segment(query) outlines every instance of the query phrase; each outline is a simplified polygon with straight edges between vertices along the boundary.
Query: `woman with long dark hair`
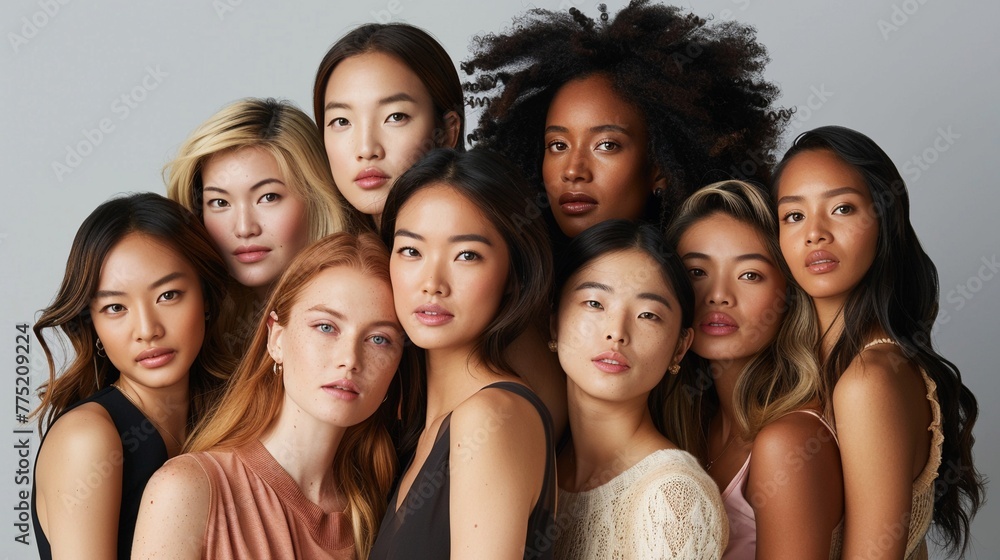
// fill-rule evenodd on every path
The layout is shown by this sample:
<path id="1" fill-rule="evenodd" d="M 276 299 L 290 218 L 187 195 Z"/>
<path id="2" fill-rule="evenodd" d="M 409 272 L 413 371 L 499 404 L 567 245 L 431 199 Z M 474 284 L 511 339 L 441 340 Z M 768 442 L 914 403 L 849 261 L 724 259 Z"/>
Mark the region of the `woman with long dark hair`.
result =
<path id="1" fill-rule="evenodd" d="M 844 557 L 926 558 L 925 536 L 933 519 L 945 544 L 957 553 L 966 550 L 970 522 L 984 497 L 983 482 L 972 461 L 973 428 L 978 412 L 977 402 L 954 365 L 934 351 L 930 335 L 938 312 L 939 285 L 936 267 L 922 248 L 910 222 L 908 193 L 899 172 L 887 154 L 867 136 L 845 127 L 827 126 L 800 134 L 777 167 L 772 192 L 776 204 L 782 252 L 795 280 L 811 297 L 817 320 L 812 335 L 821 364 L 821 395 L 840 438 L 845 490 Z"/>

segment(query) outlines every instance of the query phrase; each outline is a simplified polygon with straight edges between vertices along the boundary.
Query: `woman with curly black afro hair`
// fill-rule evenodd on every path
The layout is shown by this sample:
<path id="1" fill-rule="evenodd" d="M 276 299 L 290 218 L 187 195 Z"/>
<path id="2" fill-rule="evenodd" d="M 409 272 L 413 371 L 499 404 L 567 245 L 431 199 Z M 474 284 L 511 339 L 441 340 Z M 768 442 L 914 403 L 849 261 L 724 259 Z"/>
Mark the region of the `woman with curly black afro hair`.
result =
<path id="1" fill-rule="evenodd" d="M 467 106 L 486 106 L 478 126 L 468 140 L 503 154 L 522 168 L 534 185 L 544 185 L 546 198 L 539 197 L 539 206 L 551 206 L 554 220 L 563 234 L 572 237 L 594 224 L 611 218 L 641 219 L 662 227 L 676 206 L 700 186 L 715 180 L 733 177 L 765 183 L 782 124 L 774 108 L 779 89 L 761 76 L 768 59 L 765 47 L 756 40 L 754 28 L 735 22 L 710 22 L 674 7 L 635 0 L 611 19 L 602 3 L 598 22 L 572 7 L 567 13 L 536 9 L 515 20 L 513 31 L 478 36 L 473 39 L 472 58 L 461 65 L 464 72 L 473 78 L 463 84 Z"/>

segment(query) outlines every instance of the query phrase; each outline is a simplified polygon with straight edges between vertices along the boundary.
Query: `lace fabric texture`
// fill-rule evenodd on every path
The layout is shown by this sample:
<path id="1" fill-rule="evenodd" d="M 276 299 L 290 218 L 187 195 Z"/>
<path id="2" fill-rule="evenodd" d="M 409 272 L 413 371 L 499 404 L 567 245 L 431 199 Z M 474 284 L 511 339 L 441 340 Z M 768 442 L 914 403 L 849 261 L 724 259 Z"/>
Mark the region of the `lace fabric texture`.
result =
<path id="1" fill-rule="evenodd" d="M 728 541 L 728 524 L 717 486 L 691 454 L 678 450 L 659 450 L 649 455 L 604 485 L 589 491 L 578 493 L 560 491 L 556 521 L 559 536 L 556 541 L 555 558 L 560 559 L 720 559 Z"/>
<path id="2" fill-rule="evenodd" d="M 941 411 L 937 395 L 936 384 L 925 372 L 921 371 L 927 390 L 927 398 L 931 406 L 932 420 L 928 430 L 932 434 L 930 454 L 924 469 L 914 482 L 911 506 L 911 512 L 905 560 L 924 560 L 929 558 L 925 538 L 933 518 L 934 494 L 934 485 L 942 459 L 942 449 L 944 437 L 941 426 Z"/>

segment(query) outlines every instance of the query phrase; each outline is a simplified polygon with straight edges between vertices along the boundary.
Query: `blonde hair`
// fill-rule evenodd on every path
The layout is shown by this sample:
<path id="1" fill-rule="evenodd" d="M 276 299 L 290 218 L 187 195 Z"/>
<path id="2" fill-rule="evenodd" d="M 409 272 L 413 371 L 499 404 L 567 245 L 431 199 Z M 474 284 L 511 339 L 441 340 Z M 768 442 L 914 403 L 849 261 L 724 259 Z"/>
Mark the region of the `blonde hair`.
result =
<path id="1" fill-rule="evenodd" d="M 249 347 L 218 404 L 188 441 L 184 452 L 204 451 L 215 448 L 235 448 L 256 440 L 269 428 L 280 412 L 284 396 L 283 379 L 271 373 L 274 362 L 267 351 L 268 335 L 267 315 L 272 311 L 277 314 L 277 324 L 285 324 L 292 308 L 309 282 L 324 270 L 343 266 L 357 269 L 373 281 L 390 283 L 388 251 L 374 234 L 364 233 L 357 236 L 347 233 L 338 233 L 322 239 L 303 250 L 293 261 L 278 281 L 265 306 L 266 312 L 259 322 Z M 391 385 L 387 397 L 373 415 L 361 423 L 348 429 L 341 442 L 333 464 L 342 491 L 348 500 L 347 514 L 351 519 L 358 558 L 366 558 L 373 544 L 397 467 L 395 449 L 387 428 L 395 419 L 400 396 L 398 382 Z"/>
<path id="2" fill-rule="evenodd" d="M 788 281 L 782 317 L 777 317 L 781 324 L 774 339 L 756 354 L 740 372 L 734 390 L 734 416 L 743 437 L 751 440 L 766 425 L 787 413 L 801 408 L 817 398 L 820 386 L 819 366 L 812 349 L 815 338 L 815 318 L 810 298 L 794 282 L 783 258 L 778 241 L 778 224 L 766 193 L 761 189 L 743 181 L 731 180 L 711 184 L 697 191 L 682 204 L 668 230 L 668 237 L 675 247 L 682 236 L 693 224 L 714 215 L 726 215 L 753 228 L 772 261 Z M 683 387 L 676 393 L 668 426 L 675 426 L 677 443 L 694 454 L 704 456 L 708 424 L 718 407 L 711 370 L 702 359 L 701 364 L 686 368 L 679 381 Z"/>
<path id="3" fill-rule="evenodd" d="M 315 125 L 306 114 L 286 100 L 246 98 L 226 106 L 198 127 L 182 145 L 175 159 L 166 165 L 163 172 L 169 198 L 178 202 L 202 219 L 203 187 L 201 173 L 206 161 L 215 154 L 251 147 L 261 148 L 273 156 L 290 190 L 306 203 L 310 241 L 315 241 L 329 234 L 344 231 L 357 231 L 357 216 L 336 187 L 325 154 L 322 140 Z"/>

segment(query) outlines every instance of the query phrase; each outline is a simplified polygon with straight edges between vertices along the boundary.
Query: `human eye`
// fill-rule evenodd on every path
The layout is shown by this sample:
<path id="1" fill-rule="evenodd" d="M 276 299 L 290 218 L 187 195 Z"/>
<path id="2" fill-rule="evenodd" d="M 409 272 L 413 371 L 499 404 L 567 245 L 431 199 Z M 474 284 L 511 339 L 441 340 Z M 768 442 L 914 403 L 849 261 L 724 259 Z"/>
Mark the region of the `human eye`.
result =
<path id="1" fill-rule="evenodd" d="M 319 331 L 325 334 L 332 334 L 336 332 L 336 328 L 333 324 L 329 323 L 321 323 L 314 326 Z"/>
<path id="2" fill-rule="evenodd" d="M 560 152 L 564 151 L 569 148 L 566 143 L 560 140 L 554 140 L 547 143 L 546 146 L 547 151 L 554 152 Z"/>
<path id="3" fill-rule="evenodd" d="M 739 278 L 741 280 L 746 280 L 752 282 L 757 282 L 762 280 L 763 276 L 757 272 L 751 271 L 747 271 L 740 275 Z"/>
<path id="4" fill-rule="evenodd" d="M 854 206 L 847 204 L 841 204 L 836 207 L 833 211 L 834 214 L 844 215 L 848 215 L 854 212 Z"/>
<path id="5" fill-rule="evenodd" d="M 616 150 L 621 145 L 614 141 L 605 139 L 600 141 L 597 145 L 595 149 L 598 151 L 610 152 Z"/>
<path id="6" fill-rule="evenodd" d="M 386 336 L 378 334 L 369 337 L 369 340 L 373 343 L 379 346 L 386 346 L 391 345 L 392 341 Z"/>
<path id="7" fill-rule="evenodd" d="M 214 209 L 219 209 L 229 207 L 229 202 L 223 199 L 215 198 L 216 199 L 211 199 L 206 202 L 206 207 Z"/>
<path id="8" fill-rule="evenodd" d="M 394 112 L 389 115 L 386 119 L 385 123 L 399 123 L 407 121 L 410 118 L 408 114 L 400 112 Z"/>
<path id="9" fill-rule="evenodd" d="M 178 290 L 170 290 L 163 293 L 158 297 L 157 302 L 171 301 L 175 300 L 181 296 L 182 292 Z"/>
<path id="10" fill-rule="evenodd" d="M 660 317 L 654 313 L 650 312 L 646 311 L 648 312 L 641 312 L 638 316 L 639 319 L 658 320 L 660 319 Z"/>
<path id="11" fill-rule="evenodd" d="M 795 211 L 791 211 L 784 214 L 782 221 L 786 223 L 796 223 L 804 220 L 805 216 L 800 212 Z"/>
<path id="12" fill-rule="evenodd" d="M 276 193 L 267 193 L 260 197 L 257 203 L 269 203 L 274 202 L 280 199 L 282 197 Z"/>
<path id="13" fill-rule="evenodd" d="M 113 303 L 103 306 L 99 312 L 112 316 L 121 314 L 127 310 L 122 304 L 117 303 Z"/>
<path id="14" fill-rule="evenodd" d="M 480 260 L 481 256 L 477 253 L 473 251 L 461 251 L 457 257 L 457 260 L 462 261 L 471 261 Z"/>
<path id="15" fill-rule="evenodd" d="M 415 258 L 420 256 L 420 254 L 414 247 L 404 246 L 396 251 L 400 256 L 405 257 Z"/>
<path id="16" fill-rule="evenodd" d="M 583 303 L 584 306 L 591 309 L 602 310 L 604 309 L 601 303 L 595 300 L 585 300 Z"/>
<path id="17" fill-rule="evenodd" d="M 348 119 L 341 117 L 334 117 L 328 122 L 328 127 L 333 128 L 340 128 L 345 127 L 350 125 L 350 121 Z"/>
<path id="18" fill-rule="evenodd" d="M 688 272 L 692 278 L 699 278 L 707 276 L 707 273 L 703 269 L 697 268 L 690 268 Z"/>

